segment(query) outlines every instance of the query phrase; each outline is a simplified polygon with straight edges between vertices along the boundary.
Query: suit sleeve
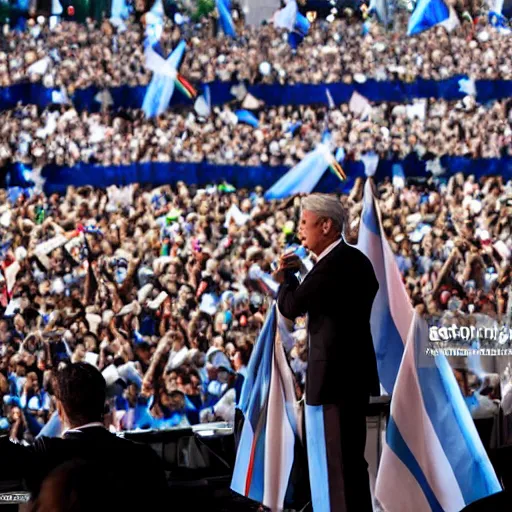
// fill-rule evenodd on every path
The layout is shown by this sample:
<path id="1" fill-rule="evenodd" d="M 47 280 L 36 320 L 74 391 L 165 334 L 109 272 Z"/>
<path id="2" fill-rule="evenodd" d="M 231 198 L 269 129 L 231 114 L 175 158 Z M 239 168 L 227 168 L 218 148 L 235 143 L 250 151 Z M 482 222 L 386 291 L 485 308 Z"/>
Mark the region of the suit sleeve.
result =
<path id="1" fill-rule="evenodd" d="M 283 316 L 289 319 L 294 319 L 305 314 L 310 308 L 312 304 L 318 305 L 322 298 L 326 296 L 326 282 L 322 273 L 318 272 L 313 276 L 304 280 L 301 285 L 293 274 L 288 274 L 285 282 L 280 287 L 278 295 L 278 304 L 279 310 Z"/>
<path id="2" fill-rule="evenodd" d="M 38 459 L 37 454 L 32 446 L 28 447 L 11 442 L 8 436 L 5 436 L 0 439 L 0 449 L 2 464 L 0 464 L 0 480 L 24 480 L 30 477 L 36 467 L 38 467 Z"/>

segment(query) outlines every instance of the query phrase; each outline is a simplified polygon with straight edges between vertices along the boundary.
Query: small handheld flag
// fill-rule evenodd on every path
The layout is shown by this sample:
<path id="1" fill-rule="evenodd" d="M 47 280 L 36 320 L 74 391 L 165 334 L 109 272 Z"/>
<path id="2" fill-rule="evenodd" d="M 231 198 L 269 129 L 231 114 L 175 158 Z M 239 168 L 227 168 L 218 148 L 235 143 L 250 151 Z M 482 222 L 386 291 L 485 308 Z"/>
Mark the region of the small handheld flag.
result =
<path id="1" fill-rule="evenodd" d="M 239 110 L 235 112 L 235 114 L 239 122 L 247 124 L 256 128 L 259 126 L 259 122 L 257 118 L 250 112 L 246 110 Z"/>

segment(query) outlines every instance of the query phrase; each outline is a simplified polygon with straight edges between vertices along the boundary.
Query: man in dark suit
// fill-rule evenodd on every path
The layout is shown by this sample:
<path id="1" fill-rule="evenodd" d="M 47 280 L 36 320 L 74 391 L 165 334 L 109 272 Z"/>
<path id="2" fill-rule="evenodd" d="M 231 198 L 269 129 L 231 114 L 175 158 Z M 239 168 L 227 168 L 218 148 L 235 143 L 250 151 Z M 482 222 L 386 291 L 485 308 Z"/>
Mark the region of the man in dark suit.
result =
<path id="1" fill-rule="evenodd" d="M 67 462 L 73 461 L 89 464 L 101 465 L 105 469 L 97 477 L 104 479 L 110 473 L 114 490 L 120 494 L 119 501 L 123 503 L 123 510 L 157 510 L 167 500 L 167 485 L 161 459 L 151 448 L 118 437 L 104 428 L 102 421 L 105 408 L 106 384 L 102 374 L 94 367 L 85 363 L 75 363 L 68 366 L 56 374 L 53 382 L 58 413 L 63 425 L 68 428 L 61 438 L 52 438 L 40 437 L 33 445 L 24 446 L 10 442 L 7 437 L 0 439 L 0 480 L 23 480 L 33 499 L 37 499 L 43 481 L 56 468 Z"/>
<path id="2" fill-rule="evenodd" d="M 313 509 L 319 512 L 364 512 L 372 510 L 367 464 L 364 457 L 366 438 L 366 411 L 370 395 L 379 395 L 379 382 L 370 326 L 370 315 L 378 284 L 371 263 L 361 252 L 347 244 L 342 237 L 346 217 L 344 209 L 336 196 L 313 194 L 303 199 L 299 231 L 299 237 L 306 248 L 317 256 L 316 263 L 300 284 L 295 274 L 300 268 L 300 260 L 293 254 L 283 255 L 274 277 L 281 285 L 278 298 L 278 306 L 281 314 L 290 319 L 307 314 L 309 344 L 305 399 L 306 403 L 306 434 Z"/>

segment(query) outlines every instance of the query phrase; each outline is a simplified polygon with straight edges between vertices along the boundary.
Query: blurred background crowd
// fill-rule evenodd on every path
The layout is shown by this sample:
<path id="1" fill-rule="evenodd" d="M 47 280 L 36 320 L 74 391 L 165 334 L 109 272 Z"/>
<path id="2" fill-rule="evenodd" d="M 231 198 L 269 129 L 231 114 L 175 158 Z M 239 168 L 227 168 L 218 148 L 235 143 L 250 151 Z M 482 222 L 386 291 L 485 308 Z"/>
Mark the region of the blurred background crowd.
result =
<path id="1" fill-rule="evenodd" d="M 112 430 L 181 426 L 216 420 L 232 421 L 249 358 L 276 288 L 270 276 L 272 265 L 285 248 L 298 242 L 294 234 L 300 210 L 298 197 L 270 202 L 263 199 L 261 190 L 236 190 L 227 184 L 200 189 L 181 184 L 151 190 L 137 185 L 100 190 L 89 187 L 68 190 L 66 196 L 35 194 L 30 197 L 20 196 L 13 204 L 2 190 L 0 220 L 3 259 L 0 298 L 0 389 L 3 411 L 1 425 L 15 439 L 28 441 L 38 434 L 53 412 L 50 372 L 69 361 L 86 361 L 99 367 L 109 384 L 109 420 Z M 414 306 L 426 316 L 440 321 L 452 318 L 455 312 L 505 321 L 509 301 L 512 200 L 512 184 L 495 177 L 481 180 L 457 175 L 447 180 L 432 179 L 399 184 L 385 181 L 378 186 L 384 227 Z M 290 357 L 300 396 L 306 364 L 306 334 L 301 319 L 295 327 Z M 362 204 L 362 181 L 358 179 L 350 193 L 339 198 L 351 214 L 346 238 L 355 243 Z"/>
<path id="2" fill-rule="evenodd" d="M 180 110 L 169 111 L 152 120 L 147 120 L 143 111 L 125 109 L 114 112 L 96 113 L 78 112 L 72 107 L 51 107 L 43 111 L 32 105 L 0 113 L 0 167 L 17 162 L 36 167 L 52 164 L 71 167 L 81 162 L 110 166 L 127 165 L 138 162 L 203 162 L 257 166 L 294 166 L 321 141 L 326 130 L 330 132 L 335 146 L 344 148 L 348 160 L 359 160 L 363 154 L 374 151 L 383 159 L 403 159 L 415 152 L 420 158 L 430 159 L 447 155 L 474 158 L 496 158 L 512 156 L 512 100 L 497 101 L 487 106 L 480 105 L 469 95 L 464 101 L 452 102 L 437 100 L 416 104 L 420 108 L 414 110 L 401 104 L 383 103 L 373 105 L 371 114 L 363 119 L 346 104 L 330 109 L 323 106 L 285 106 L 262 109 L 257 113 L 258 127 L 238 122 L 233 106 L 214 107 L 214 118 L 204 119 L 192 111 Z"/>
<path id="3" fill-rule="evenodd" d="M 368 79 L 412 81 L 417 78 L 438 80 L 457 75 L 468 75 L 476 79 L 512 79 L 511 51 L 508 34 L 501 34 L 489 25 L 486 14 L 463 23 L 448 34 L 442 26 L 404 39 L 408 15 L 399 14 L 396 18 L 396 30 L 390 32 L 376 22 L 370 25 L 358 17 L 336 19 L 331 23 L 320 19 L 314 23 L 301 45 L 295 49 L 289 46 L 286 32 L 271 25 L 256 27 L 243 26 L 237 39 L 216 36 L 216 24 L 207 20 L 198 25 L 165 24 L 162 35 L 166 48 L 173 48 L 184 36 L 189 43 L 180 72 L 193 81 L 203 83 L 215 81 L 246 81 L 250 83 L 351 83 Z M 65 87 L 70 95 L 77 89 L 91 86 L 104 87 L 148 85 L 152 74 L 145 68 L 143 43 L 146 28 L 144 23 L 129 22 L 122 31 L 106 21 L 99 25 L 91 20 L 85 25 L 64 21 L 53 30 L 32 20 L 29 29 L 21 33 L 5 29 L 0 44 L 0 86 L 7 86 L 25 81 L 41 82 L 47 87 Z M 41 69 L 31 67 L 35 62 L 45 59 L 45 66 Z"/>
<path id="4" fill-rule="evenodd" d="M 453 2 L 460 25 L 450 32 L 441 26 L 407 37 L 407 20 L 414 5 L 401 2 L 391 28 L 378 23 L 366 4 L 330 2 L 327 18 L 307 13 L 312 26 L 299 45 L 291 45 L 288 32 L 269 23 L 253 27 L 243 22 L 247 11 L 241 3 L 231 6 L 237 37 L 219 35 L 220 19 L 215 13 L 189 20 L 175 14 L 166 18 L 158 38 L 164 56 L 185 39 L 188 45 L 178 72 L 197 88 L 217 80 L 234 84 L 233 100 L 204 114 L 195 107 L 173 107 L 151 117 L 142 109 L 113 108 L 108 88 L 148 86 L 152 78 L 144 43 L 152 22 L 145 2 L 134 2 L 132 15 L 122 21 L 103 18 L 103 2 L 96 3 L 97 19 L 73 20 L 75 8 L 62 0 L 63 19 L 52 22 L 18 6 L 17 20 L 6 18 L 0 42 L 0 88 L 32 83 L 60 91 L 61 100 L 45 108 L 30 103 L 0 110 L 0 173 L 16 162 L 39 170 L 50 164 L 72 167 L 82 162 L 107 167 L 143 162 L 202 162 L 256 166 L 295 166 L 330 133 L 333 148 L 343 148 L 346 160 L 358 161 L 370 151 L 387 160 L 404 159 L 414 153 L 428 160 L 448 155 L 490 159 L 512 158 L 512 100 L 505 98 L 482 104 L 477 101 L 474 80 L 512 80 L 512 49 L 508 27 L 489 22 L 489 4 Z M 19 442 L 30 442 L 42 432 L 57 434 L 51 373 L 69 362 L 85 361 L 100 368 L 108 384 L 107 422 L 113 431 L 184 426 L 220 420 L 232 423 L 251 353 L 277 285 L 270 278 L 272 266 L 284 249 L 300 242 L 294 237 L 299 216 L 299 197 L 268 202 L 261 187 L 238 190 L 228 183 L 200 187 L 182 182 L 153 189 L 139 184 L 111 188 L 70 187 L 64 195 L 46 195 L 39 186 L 25 191 L 0 190 L 0 428 Z M 432 321 L 452 321 L 456 314 L 506 323 L 511 315 L 512 183 L 501 177 L 444 176 L 434 173 L 415 179 L 387 179 L 377 184 L 384 228 L 414 307 Z M 438 81 L 464 75 L 466 96 L 458 102 L 435 97 L 409 103 L 369 102 L 362 96 L 335 106 L 327 91 L 329 83 L 363 84 L 370 79 L 409 83 L 419 78 Z M 248 84 L 326 84 L 326 103 L 308 106 L 268 106 L 243 90 Z M 307 351 L 304 319 L 291 326 L 293 341 L 289 355 L 300 398 L 305 376 Z M 358 177 L 350 191 L 339 198 L 350 214 L 346 240 L 355 244 L 362 207 L 363 181 Z M 74 92 L 92 86 L 103 92 L 100 112 L 82 111 L 71 104 Z M 236 109 L 251 110 L 251 123 L 243 122 Z M 477 379 L 474 389 L 490 387 Z M 488 398 L 487 411 L 496 405 Z"/>

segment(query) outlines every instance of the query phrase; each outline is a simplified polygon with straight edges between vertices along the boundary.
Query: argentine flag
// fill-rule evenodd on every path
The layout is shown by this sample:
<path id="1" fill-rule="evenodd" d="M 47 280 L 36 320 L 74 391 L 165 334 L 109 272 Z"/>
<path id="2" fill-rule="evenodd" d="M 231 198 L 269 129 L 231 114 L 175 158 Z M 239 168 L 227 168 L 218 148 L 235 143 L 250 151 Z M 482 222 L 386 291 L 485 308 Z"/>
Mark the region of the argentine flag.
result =
<path id="1" fill-rule="evenodd" d="M 444 355 L 433 356 L 426 353 L 429 339 L 427 323 L 412 308 L 393 254 L 383 231 L 380 212 L 373 193 L 371 180 L 367 180 L 365 187 L 364 204 L 359 233 L 358 247 L 371 261 L 380 286 L 372 308 L 371 325 L 381 383 L 386 392 L 392 393 L 391 412 L 374 494 L 387 512 L 413 511 L 418 512 L 458 512 L 471 503 L 501 491 L 501 487 L 480 439 L 450 366 Z"/>
<path id="2" fill-rule="evenodd" d="M 447 5 L 443 0 L 418 0 L 415 8 L 409 20 L 408 27 L 408 36 L 417 34 L 429 29 L 437 25 L 445 26 L 446 30 L 451 31 L 460 24 L 457 16 L 454 10 Z"/>
<path id="3" fill-rule="evenodd" d="M 147 89 L 143 102 L 142 109 L 148 119 L 159 115 L 166 111 L 174 92 L 177 70 L 183 57 L 186 47 L 186 43 L 182 40 L 176 47 L 166 60 L 149 44 L 145 50 L 146 68 L 153 71 L 153 77 Z"/>
<path id="4" fill-rule="evenodd" d="M 231 489 L 264 505 L 272 510 L 283 510 L 287 496 L 292 488 L 291 475 L 295 457 L 295 443 L 300 442 L 302 434 L 296 400 L 293 375 L 286 359 L 284 348 L 287 344 L 288 335 L 283 318 L 274 302 L 270 309 L 250 359 L 240 399 L 239 408 L 244 418 L 231 485 Z"/>
<path id="5" fill-rule="evenodd" d="M 311 193 L 317 185 L 332 161 L 333 157 L 327 145 L 320 143 L 316 149 L 306 155 L 303 160 L 284 175 L 265 193 L 265 199 L 269 200 L 274 199 L 279 199 L 302 193 Z"/>

